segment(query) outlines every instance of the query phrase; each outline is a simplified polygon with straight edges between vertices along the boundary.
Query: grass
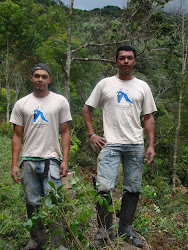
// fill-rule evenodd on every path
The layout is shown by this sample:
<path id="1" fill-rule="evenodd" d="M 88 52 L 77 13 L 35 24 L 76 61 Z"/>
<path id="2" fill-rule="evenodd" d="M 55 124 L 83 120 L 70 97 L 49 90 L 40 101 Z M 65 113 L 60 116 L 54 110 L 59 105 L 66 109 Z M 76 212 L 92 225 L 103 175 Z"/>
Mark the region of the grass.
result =
<path id="1" fill-rule="evenodd" d="M 172 197 L 171 192 L 171 188 L 163 178 L 159 176 L 152 180 L 143 181 L 143 190 L 139 204 L 139 208 L 137 211 L 136 218 L 134 222 L 135 227 L 155 249 L 160 249 L 156 247 L 160 247 L 162 243 L 162 248 L 175 249 L 186 249 L 186 242 L 188 233 L 187 212 L 188 198 L 187 189 L 184 187 L 179 187 L 178 189 L 176 198 Z M 0 226 L 0 249 L 22 249 L 26 244 L 29 237 L 29 234 L 24 225 L 27 220 L 25 207 L 24 194 L 20 183 L 15 185 L 11 177 L 11 139 L 4 135 L 5 136 L 0 135 L 1 144 L 0 145 Z M 117 189 L 121 192 L 119 188 L 123 185 L 119 185 Z M 92 201 L 88 200 L 88 204 Z M 120 182 L 122 181 L 120 177 Z"/>
<path id="2" fill-rule="evenodd" d="M 1 189 L 0 196 L 0 249 L 21 249 L 26 243 L 28 237 L 28 233 L 24 227 L 23 228 L 23 223 L 26 219 L 24 196 L 23 191 L 21 185 L 14 184 L 14 183 L 11 177 L 11 140 L 5 136 L 0 136 L 0 142 L 1 140 L 0 149 L 0 191 Z"/>

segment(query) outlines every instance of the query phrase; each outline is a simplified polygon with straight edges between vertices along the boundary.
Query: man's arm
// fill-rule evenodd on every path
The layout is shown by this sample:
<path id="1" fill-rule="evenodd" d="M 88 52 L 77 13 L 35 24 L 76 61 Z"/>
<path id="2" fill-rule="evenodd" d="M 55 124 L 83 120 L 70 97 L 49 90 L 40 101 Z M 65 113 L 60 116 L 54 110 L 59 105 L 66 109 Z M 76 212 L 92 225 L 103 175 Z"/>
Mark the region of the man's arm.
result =
<path id="1" fill-rule="evenodd" d="M 20 176 L 18 165 L 18 161 L 21 150 L 22 144 L 22 140 L 23 128 L 22 126 L 14 125 L 14 130 L 12 140 L 12 170 L 11 175 L 13 179 L 16 183 L 19 183 L 21 181 Z"/>
<path id="2" fill-rule="evenodd" d="M 63 160 L 60 167 L 60 177 L 66 177 L 68 173 L 68 163 L 69 159 L 70 143 L 70 122 L 66 122 L 61 124 L 61 134 L 62 144 L 63 156 Z"/>
<path id="3" fill-rule="evenodd" d="M 155 153 L 154 144 L 155 128 L 155 123 L 154 118 L 152 113 L 145 115 L 144 116 L 144 125 L 146 133 L 148 140 L 149 145 L 146 152 L 145 157 L 145 161 L 149 164 L 153 162 L 154 161 Z"/>
<path id="4" fill-rule="evenodd" d="M 92 113 L 93 107 L 86 105 L 84 105 L 82 112 L 83 117 L 88 133 L 90 137 L 91 141 L 97 149 L 99 148 L 103 148 L 103 145 L 107 144 L 106 143 L 106 139 L 103 137 L 99 136 L 95 134 L 93 125 L 92 120 Z"/>

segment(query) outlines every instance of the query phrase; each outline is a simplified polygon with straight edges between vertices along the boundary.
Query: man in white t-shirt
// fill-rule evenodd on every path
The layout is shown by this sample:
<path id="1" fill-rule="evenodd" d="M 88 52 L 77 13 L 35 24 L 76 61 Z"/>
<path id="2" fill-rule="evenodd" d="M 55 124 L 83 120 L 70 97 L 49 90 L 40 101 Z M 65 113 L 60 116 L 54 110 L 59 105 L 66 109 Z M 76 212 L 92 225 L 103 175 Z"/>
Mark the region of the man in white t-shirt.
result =
<path id="1" fill-rule="evenodd" d="M 65 97 L 62 96 L 49 91 L 48 87 L 52 80 L 50 69 L 46 64 L 40 63 L 32 69 L 31 81 L 33 84 L 34 92 L 24 97 L 17 101 L 12 111 L 10 122 L 14 125 L 14 129 L 12 141 L 12 178 L 17 183 L 21 182 L 24 189 L 28 218 L 31 218 L 35 209 L 38 209 L 41 197 L 45 197 L 46 191 L 50 189 L 48 182 L 52 181 L 56 188 L 62 185 L 61 178 L 67 176 L 70 144 L 70 126 L 71 116 L 69 104 Z M 45 236 L 43 226 L 41 222 L 37 222 L 31 232 L 31 237 L 25 249 L 38 249 L 45 244 Z M 18 160 L 22 148 L 21 176 L 18 165 Z M 52 239 L 52 246 L 57 248 L 58 241 L 57 237 Z M 63 152 L 63 158 L 61 152 L 59 140 L 59 131 L 61 131 L 61 144 Z"/>
<path id="2" fill-rule="evenodd" d="M 97 84 L 83 108 L 82 112 L 88 133 L 92 142 L 96 148 L 101 148 L 97 163 L 97 187 L 98 191 L 107 201 L 109 205 L 113 203 L 110 194 L 115 185 L 115 181 L 119 170 L 119 165 L 122 160 L 123 167 L 123 191 L 119 227 L 118 231 L 119 235 L 126 235 L 126 240 L 131 240 L 134 245 L 138 247 L 143 247 L 143 243 L 138 238 L 132 227 L 132 224 L 136 208 L 139 197 L 142 177 L 143 163 L 144 159 L 149 165 L 153 162 L 155 157 L 154 142 L 154 122 L 153 113 L 157 110 L 153 98 L 150 88 L 147 83 L 134 77 L 132 73 L 136 60 L 136 50 L 132 47 L 128 45 L 123 45 L 118 48 L 116 52 L 116 60 L 118 71 L 117 75 L 103 79 Z M 99 245 L 103 244 L 107 239 L 107 233 L 112 240 L 114 236 L 112 228 L 112 213 L 108 212 L 106 202 L 103 202 L 103 205 L 97 204 L 98 215 L 97 215 L 99 230 L 95 237 L 95 243 Z M 103 115 L 103 121 L 104 137 L 99 136 L 95 132 L 92 121 L 92 110 L 98 107 L 102 107 Z M 149 145 L 145 154 L 144 145 L 143 131 L 140 118 L 141 114 L 144 116 L 144 125 Z"/>

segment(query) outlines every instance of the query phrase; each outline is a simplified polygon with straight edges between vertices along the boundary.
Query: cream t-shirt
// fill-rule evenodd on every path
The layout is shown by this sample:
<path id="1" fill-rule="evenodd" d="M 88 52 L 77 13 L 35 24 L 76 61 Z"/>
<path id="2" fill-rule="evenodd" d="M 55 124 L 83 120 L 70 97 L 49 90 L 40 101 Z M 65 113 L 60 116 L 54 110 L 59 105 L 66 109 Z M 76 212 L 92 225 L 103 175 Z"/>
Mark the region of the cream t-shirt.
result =
<path id="1" fill-rule="evenodd" d="M 10 118 L 10 122 L 23 127 L 23 140 L 22 157 L 30 157 L 53 158 L 57 158 L 62 159 L 62 155 L 59 142 L 59 136 L 60 124 L 72 120 L 70 110 L 69 104 L 66 98 L 60 95 L 50 92 L 49 95 L 43 98 L 39 98 L 35 97 L 32 93 L 24 97 L 17 101 L 14 107 Z"/>
<path id="2" fill-rule="evenodd" d="M 103 111 L 103 120 L 104 136 L 107 140 L 107 144 L 140 144 L 144 143 L 143 135 L 143 131 L 140 118 L 142 113 L 143 115 L 152 113 L 158 110 L 157 109 L 150 88 L 147 83 L 134 77 L 132 80 L 121 80 L 115 76 L 105 78 L 99 82 L 96 86 L 88 99 L 85 104 L 94 108 L 101 106 Z"/>

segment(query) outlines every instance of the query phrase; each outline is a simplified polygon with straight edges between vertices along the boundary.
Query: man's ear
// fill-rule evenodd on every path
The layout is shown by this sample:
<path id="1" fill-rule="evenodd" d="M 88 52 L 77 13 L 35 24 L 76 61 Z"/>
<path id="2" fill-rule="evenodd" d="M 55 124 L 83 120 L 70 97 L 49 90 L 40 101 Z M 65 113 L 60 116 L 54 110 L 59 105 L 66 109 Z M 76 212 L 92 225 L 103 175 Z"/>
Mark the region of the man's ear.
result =
<path id="1" fill-rule="evenodd" d="M 49 85 L 52 81 L 52 77 L 50 77 L 49 82 L 50 80 Z"/>
<path id="2" fill-rule="evenodd" d="M 32 78 L 33 76 L 32 74 L 30 77 L 31 82 L 33 82 Z"/>

